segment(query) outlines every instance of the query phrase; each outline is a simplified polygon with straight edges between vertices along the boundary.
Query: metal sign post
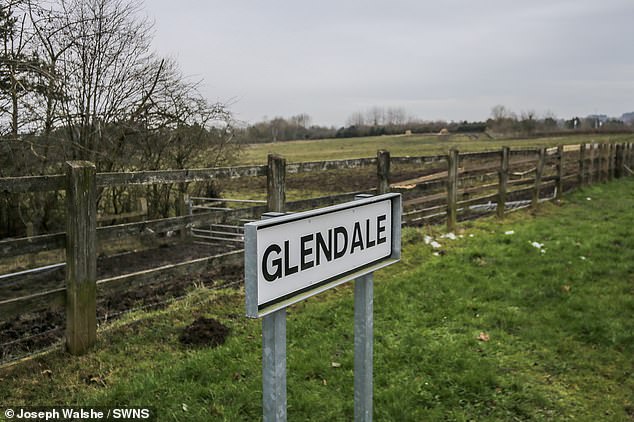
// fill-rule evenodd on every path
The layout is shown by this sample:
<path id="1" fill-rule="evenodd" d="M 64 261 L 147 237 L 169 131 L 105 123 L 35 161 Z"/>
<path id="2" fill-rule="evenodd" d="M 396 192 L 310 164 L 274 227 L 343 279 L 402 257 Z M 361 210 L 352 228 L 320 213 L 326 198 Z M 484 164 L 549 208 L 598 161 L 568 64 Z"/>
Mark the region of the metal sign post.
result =
<path id="1" fill-rule="evenodd" d="M 354 294 L 354 413 L 355 421 L 372 422 L 373 384 L 373 273 L 355 279 Z"/>
<path id="2" fill-rule="evenodd" d="M 286 308 L 282 308 L 262 318 L 262 368 L 263 390 L 263 422 L 285 422 L 287 418 L 286 370 Z M 284 215 L 284 213 L 269 212 L 262 215 L 262 219 L 268 219 Z"/>
<path id="3" fill-rule="evenodd" d="M 359 422 L 371 422 L 373 411 L 373 272 L 355 279 L 354 286 L 354 421 Z M 373 195 L 356 195 L 355 200 L 371 197 Z"/>
<path id="4" fill-rule="evenodd" d="M 284 308 L 263 317 L 262 322 L 262 368 L 263 390 L 263 422 L 283 422 L 287 420 L 286 369 L 286 309 Z"/>
<path id="5" fill-rule="evenodd" d="M 245 301 L 247 317 L 262 318 L 263 355 L 263 421 L 268 422 L 283 422 L 287 420 L 286 401 L 286 307 L 350 280 L 355 280 L 355 324 L 354 401 L 355 421 L 372 421 L 373 311 L 373 271 L 400 261 L 401 247 L 401 219 L 402 209 L 400 193 L 375 196 L 361 196 L 356 201 L 315 210 L 292 214 L 268 213 L 259 221 L 245 224 Z"/>

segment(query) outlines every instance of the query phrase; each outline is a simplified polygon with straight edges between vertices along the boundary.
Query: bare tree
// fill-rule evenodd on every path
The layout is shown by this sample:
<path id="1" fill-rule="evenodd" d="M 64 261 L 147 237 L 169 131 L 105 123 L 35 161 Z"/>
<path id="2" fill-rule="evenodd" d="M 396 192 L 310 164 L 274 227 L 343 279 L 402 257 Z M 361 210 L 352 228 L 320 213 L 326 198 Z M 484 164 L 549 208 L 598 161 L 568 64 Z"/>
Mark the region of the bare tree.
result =
<path id="1" fill-rule="evenodd" d="M 522 110 L 520 123 L 523 131 L 527 134 L 532 134 L 536 131 L 537 123 L 536 118 L 537 114 L 535 110 L 527 110 L 523 111 Z"/>
<path id="2" fill-rule="evenodd" d="M 372 107 L 367 113 L 368 124 L 375 126 L 383 126 L 385 123 L 385 110 L 380 107 Z"/>
<path id="3" fill-rule="evenodd" d="M 404 125 L 407 119 L 407 113 L 405 109 L 400 107 L 389 107 L 386 112 L 386 124 L 394 126 L 400 126 Z"/>
<path id="4" fill-rule="evenodd" d="M 511 116 L 511 112 L 503 105 L 498 104 L 493 107 L 492 106 L 491 114 L 491 118 L 496 121 L 502 121 L 502 120 L 510 117 Z"/>
<path id="5" fill-rule="evenodd" d="M 349 126 L 353 126 L 360 127 L 365 126 L 366 123 L 364 114 L 361 112 L 354 112 L 347 120 L 347 125 Z"/>
<path id="6" fill-rule="evenodd" d="M 227 161 L 236 150 L 232 134 L 231 115 L 224 104 L 208 102 L 198 91 L 198 83 L 187 80 L 173 61 L 160 59 L 151 50 L 151 24 L 141 13 L 141 0 L 10 0 L 10 5 L 0 5 L 0 124 L 21 143 L 29 145 L 30 164 L 24 167 L 31 173 L 54 172 L 56 165 L 66 159 L 79 158 L 95 161 L 99 171 L 152 168 L 183 167 L 198 163 L 213 164 Z M 9 8 L 19 4 L 20 19 L 13 19 Z M 3 159 L 9 156 L 5 151 L 11 144 L 3 140 L 0 144 Z M 103 195 L 109 196 L 116 204 L 116 193 L 104 191 Z M 169 186 L 163 208 L 169 207 Z M 21 174 L 12 166 L 10 174 Z M 39 209 L 35 204 L 27 208 Z"/>

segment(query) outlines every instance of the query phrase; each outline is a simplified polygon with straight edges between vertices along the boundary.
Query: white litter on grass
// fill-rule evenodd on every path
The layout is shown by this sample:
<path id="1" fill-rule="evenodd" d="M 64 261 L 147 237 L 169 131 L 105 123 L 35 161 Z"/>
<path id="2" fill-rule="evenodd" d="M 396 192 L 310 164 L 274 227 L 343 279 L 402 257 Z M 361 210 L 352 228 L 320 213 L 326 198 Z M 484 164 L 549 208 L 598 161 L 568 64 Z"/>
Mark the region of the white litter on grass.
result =
<path id="1" fill-rule="evenodd" d="M 430 244 L 434 249 L 438 249 L 442 247 L 439 243 L 435 241 L 431 241 Z"/>
<path id="2" fill-rule="evenodd" d="M 473 234 L 469 234 L 469 237 L 472 238 L 476 235 Z"/>
<path id="3" fill-rule="evenodd" d="M 591 197 L 587 197 L 586 199 L 587 201 L 591 201 L 593 199 Z"/>
<path id="4" fill-rule="evenodd" d="M 433 255 L 436 256 L 440 256 L 440 255 L 438 252 L 434 252 Z"/>
<path id="5" fill-rule="evenodd" d="M 454 233 L 450 232 L 441 236 L 441 238 L 446 238 L 452 240 L 456 240 L 457 238 L 457 237 Z"/>
<path id="6" fill-rule="evenodd" d="M 515 234 L 514 230 L 510 230 L 508 231 L 507 231 L 503 234 L 507 235 L 511 235 Z"/>
<path id="7" fill-rule="evenodd" d="M 433 241 L 433 238 L 430 236 L 426 235 L 424 237 L 424 242 L 427 246 L 428 245 Z"/>
<path id="8" fill-rule="evenodd" d="M 585 261 L 587 258 L 584 256 L 580 256 L 580 259 Z"/>
<path id="9" fill-rule="evenodd" d="M 540 243 L 535 241 L 531 242 L 529 241 L 533 247 L 540 249 L 542 249 L 544 245 Z"/>

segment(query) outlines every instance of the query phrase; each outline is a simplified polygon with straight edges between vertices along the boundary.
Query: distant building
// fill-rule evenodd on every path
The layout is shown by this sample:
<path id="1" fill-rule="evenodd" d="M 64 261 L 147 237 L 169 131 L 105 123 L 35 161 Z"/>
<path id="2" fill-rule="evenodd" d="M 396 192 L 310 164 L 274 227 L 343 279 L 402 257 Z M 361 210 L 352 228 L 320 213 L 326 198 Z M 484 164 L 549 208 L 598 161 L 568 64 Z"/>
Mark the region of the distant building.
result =
<path id="1" fill-rule="evenodd" d="M 634 112 L 626 112 L 628 113 L 623 113 L 620 119 L 622 121 L 626 124 L 629 124 L 634 123 Z"/>

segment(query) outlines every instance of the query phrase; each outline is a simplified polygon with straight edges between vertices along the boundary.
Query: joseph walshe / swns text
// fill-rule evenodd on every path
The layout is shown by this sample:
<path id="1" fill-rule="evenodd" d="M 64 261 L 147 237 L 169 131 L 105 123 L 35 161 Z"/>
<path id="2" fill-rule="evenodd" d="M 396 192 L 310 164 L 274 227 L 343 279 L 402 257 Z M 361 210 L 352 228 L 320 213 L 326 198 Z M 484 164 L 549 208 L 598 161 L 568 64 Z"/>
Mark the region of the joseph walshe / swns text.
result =
<path id="1" fill-rule="evenodd" d="M 68 420 L 79 421 L 120 420 L 124 421 L 137 420 L 154 420 L 153 412 L 148 408 L 119 408 L 61 407 L 39 408 L 18 407 L 5 409 L 3 413 L 5 420 L 58 421 L 64 421 Z"/>

